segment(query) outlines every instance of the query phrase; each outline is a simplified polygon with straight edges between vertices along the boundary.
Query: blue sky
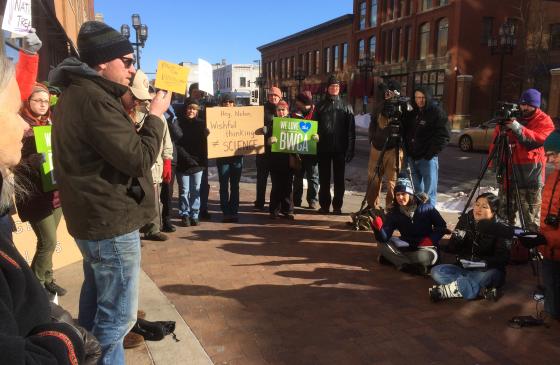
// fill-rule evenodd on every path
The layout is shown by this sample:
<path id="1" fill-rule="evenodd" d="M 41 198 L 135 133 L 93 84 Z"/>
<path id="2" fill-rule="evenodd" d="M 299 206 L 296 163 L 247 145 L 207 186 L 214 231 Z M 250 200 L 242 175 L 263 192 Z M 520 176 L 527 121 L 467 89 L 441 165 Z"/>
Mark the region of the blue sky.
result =
<path id="1" fill-rule="evenodd" d="M 147 72 L 154 72 L 159 58 L 173 62 L 189 61 L 196 62 L 199 57 L 213 63 L 220 62 L 223 57 L 230 63 L 249 63 L 261 57 L 256 47 L 270 42 L 345 14 L 352 13 L 352 0 L 287 0 L 276 2 L 261 0 L 209 0 L 203 1 L 181 0 L 138 0 L 134 1 L 110 0 L 94 0 L 95 13 L 102 13 L 106 23 L 120 31 L 120 26 L 124 23 L 131 25 L 131 14 L 136 13 L 140 14 L 142 23 L 147 24 L 149 29 L 148 39 L 141 55 L 141 67 Z M 131 26 L 131 41 L 135 36 Z"/>

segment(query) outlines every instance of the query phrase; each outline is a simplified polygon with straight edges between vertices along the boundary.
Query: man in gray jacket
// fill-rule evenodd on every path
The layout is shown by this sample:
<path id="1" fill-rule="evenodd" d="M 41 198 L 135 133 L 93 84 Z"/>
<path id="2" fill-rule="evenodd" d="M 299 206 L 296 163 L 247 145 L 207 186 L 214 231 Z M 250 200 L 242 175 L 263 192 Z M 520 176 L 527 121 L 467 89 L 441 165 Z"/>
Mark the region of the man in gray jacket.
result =
<path id="1" fill-rule="evenodd" d="M 140 243 L 139 228 L 152 219 L 155 212 L 151 173 L 151 168 L 157 157 L 163 135 L 163 125 L 159 118 L 168 108 L 171 95 L 160 92 L 152 101 L 150 113 L 140 131 L 136 132 L 132 121 L 121 103 L 120 98 L 126 91 L 135 72 L 133 50 L 130 42 L 114 29 L 100 22 L 88 21 L 82 25 L 78 35 L 78 47 L 80 59 L 70 58 L 63 61 L 50 75 L 51 84 L 65 87 L 57 105 L 53 130 L 53 157 L 60 197 L 69 232 L 74 237 L 83 256 L 84 282 L 81 291 L 79 307 L 79 323 L 94 334 L 100 342 L 103 354 L 99 364 L 121 365 L 125 363 L 122 340 L 135 323 L 138 304 L 138 281 L 140 266 Z"/>

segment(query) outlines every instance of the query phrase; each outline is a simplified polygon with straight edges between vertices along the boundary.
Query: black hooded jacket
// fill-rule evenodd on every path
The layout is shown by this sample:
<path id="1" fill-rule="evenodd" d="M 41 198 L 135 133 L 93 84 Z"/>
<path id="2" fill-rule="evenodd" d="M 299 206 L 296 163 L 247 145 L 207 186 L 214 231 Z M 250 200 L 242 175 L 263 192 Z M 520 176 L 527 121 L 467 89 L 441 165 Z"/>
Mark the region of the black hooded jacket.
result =
<path id="1" fill-rule="evenodd" d="M 318 121 L 318 134 L 320 139 L 317 145 L 317 154 L 344 154 L 347 156 L 353 156 L 355 145 L 355 121 L 352 107 L 341 100 L 339 96 L 328 96 L 317 105 L 313 119 Z"/>
<path id="2" fill-rule="evenodd" d="M 425 159 L 428 160 L 436 156 L 448 144 L 450 137 L 450 133 L 447 115 L 440 107 L 435 104 L 429 91 L 423 87 L 419 87 L 414 90 L 424 93 L 426 100 L 426 106 L 421 110 L 413 99 L 412 101 L 413 111 L 404 116 L 404 124 L 405 148 L 408 156 L 415 160 Z"/>

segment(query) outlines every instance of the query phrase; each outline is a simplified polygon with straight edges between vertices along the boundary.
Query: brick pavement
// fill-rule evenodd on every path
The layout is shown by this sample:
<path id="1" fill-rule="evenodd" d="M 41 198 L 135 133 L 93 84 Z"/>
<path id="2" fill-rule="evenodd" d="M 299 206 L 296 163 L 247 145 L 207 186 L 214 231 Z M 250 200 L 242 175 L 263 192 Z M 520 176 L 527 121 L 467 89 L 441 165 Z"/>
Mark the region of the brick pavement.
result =
<path id="1" fill-rule="evenodd" d="M 550 364 L 557 363 L 560 356 L 560 326 L 556 324 L 550 328 L 512 329 L 505 324 L 514 315 L 535 315 L 535 303 L 530 300 L 535 283 L 529 265 L 510 267 L 504 296 L 497 302 L 453 300 L 434 304 L 429 301 L 427 291 L 432 282 L 429 278 L 414 277 L 376 263 L 377 249 L 370 233 L 349 231 L 345 225 L 346 217 L 324 216 L 301 211 L 293 222 L 282 220 L 271 221 L 266 213 L 253 213 L 251 209 L 255 185 L 242 184 L 241 195 L 242 203 L 240 224 L 223 224 L 217 209 L 217 183 L 212 181 L 211 206 L 214 212 L 212 220 L 197 227 L 179 228 L 168 242 L 160 243 L 146 241 L 143 251 L 143 269 L 174 304 L 215 364 L 275 364 Z M 358 205 L 360 197 L 349 197 L 348 207 Z"/>

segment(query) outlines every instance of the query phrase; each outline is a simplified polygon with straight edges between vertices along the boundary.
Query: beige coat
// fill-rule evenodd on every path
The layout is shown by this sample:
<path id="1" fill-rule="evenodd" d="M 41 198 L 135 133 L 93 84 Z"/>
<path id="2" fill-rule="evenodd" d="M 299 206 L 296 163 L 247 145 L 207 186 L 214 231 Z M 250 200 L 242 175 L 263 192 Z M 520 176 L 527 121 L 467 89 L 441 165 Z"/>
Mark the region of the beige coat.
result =
<path id="1" fill-rule="evenodd" d="M 151 169 L 154 184 L 162 184 L 163 164 L 163 160 L 167 159 L 172 160 L 173 158 L 173 146 L 169 132 L 167 123 L 162 115 L 161 115 L 159 119 L 162 123 L 164 128 L 163 137 L 162 143 L 156 161 Z M 143 112 L 137 112 L 137 120 L 143 121 L 144 117 Z M 142 123 L 140 122 L 137 127 L 138 130 L 142 128 Z"/>

